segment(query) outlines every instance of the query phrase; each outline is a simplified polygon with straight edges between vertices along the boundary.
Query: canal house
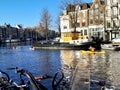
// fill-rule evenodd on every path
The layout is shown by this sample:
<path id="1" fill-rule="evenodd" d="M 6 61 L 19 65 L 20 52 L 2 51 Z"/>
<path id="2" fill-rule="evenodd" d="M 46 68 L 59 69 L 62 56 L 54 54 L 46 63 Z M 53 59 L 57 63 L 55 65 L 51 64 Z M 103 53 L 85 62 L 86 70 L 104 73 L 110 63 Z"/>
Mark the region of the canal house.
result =
<path id="1" fill-rule="evenodd" d="M 63 11 L 63 15 L 60 16 L 60 20 L 61 34 L 61 38 L 60 42 L 75 44 L 79 44 L 83 42 L 86 42 L 87 41 L 89 36 L 88 31 L 88 20 L 89 20 L 87 16 L 88 16 L 88 8 L 90 8 L 90 4 L 85 3 L 83 4 L 77 4 L 75 5 L 69 4 L 66 10 Z"/>
<path id="2" fill-rule="evenodd" d="M 104 34 L 105 30 L 105 4 L 103 0 L 94 0 L 93 3 L 88 3 L 78 4 L 74 4 L 76 5 L 69 4 L 66 10 L 64 10 L 62 15 L 60 17 L 61 36 L 61 40 L 60 41 L 62 42 L 76 44 L 80 44 L 84 42 L 88 42 L 88 41 L 93 38 L 90 37 L 94 37 L 103 38 L 105 41 L 105 35 L 104 37 L 105 33 Z"/>
<path id="3" fill-rule="evenodd" d="M 3 42 L 10 42 L 15 40 L 19 41 L 18 40 L 20 36 L 18 29 L 16 27 L 12 27 L 10 24 L 6 24 L 2 26 L 0 26 L 0 40 Z"/>
<path id="4" fill-rule="evenodd" d="M 89 31 L 89 36 L 94 37 L 92 36 L 105 39 L 104 34 L 104 29 L 105 25 L 104 27 L 105 23 L 104 25 L 105 20 L 104 16 L 105 18 L 104 14 L 105 10 L 105 5 L 103 0 L 94 0 L 93 3 L 89 9 L 89 16 L 88 14 L 89 20 L 89 27 L 88 25 Z"/>
<path id="5" fill-rule="evenodd" d="M 111 40 L 115 38 L 116 38 L 120 37 L 120 0 L 105 0 L 106 8 L 105 7 L 106 13 L 105 12 L 106 20 L 106 28 L 105 26 L 106 30 L 107 38 Z"/>

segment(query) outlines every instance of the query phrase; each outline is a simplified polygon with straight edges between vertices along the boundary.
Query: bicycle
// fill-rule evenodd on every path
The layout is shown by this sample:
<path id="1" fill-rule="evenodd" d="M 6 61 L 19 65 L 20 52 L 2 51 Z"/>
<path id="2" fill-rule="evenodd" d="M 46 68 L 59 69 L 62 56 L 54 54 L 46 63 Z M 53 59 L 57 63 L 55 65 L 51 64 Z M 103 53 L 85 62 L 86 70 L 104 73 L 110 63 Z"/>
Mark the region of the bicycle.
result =
<path id="1" fill-rule="evenodd" d="M 53 78 L 52 83 L 52 89 L 55 90 L 63 90 L 63 88 L 68 87 L 68 84 L 65 80 L 65 78 L 63 72 L 61 71 L 56 72 L 54 76 L 50 76 L 46 74 L 42 76 L 38 76 L 34 77 L 28 70 L 22 69 L 18 69 L 18 67 L 14 68 L 7 68 L 7 70 L 15 70 L 18 75 L 19 75 L 20 79 L 20 84 L 18 84 L 11 79 L 10 78 L 8 74 L 6 72 L 0 71 L 0 75 L 1 73 L 2 75 L 0 78 L 0 90 L 48 90 L 46 87 L 39 82 L 37 81 L 42 80 L 44 80 L 49 78 Z M 24 79 L 24 77 L 27 77 L 28 81 L 26 82 Z M 59 75 L 59 80 L 58 78 Z M 31 89 L 30 87 L 31 85 Z M 66 90 L 68 90 L 67 88 Z"/>

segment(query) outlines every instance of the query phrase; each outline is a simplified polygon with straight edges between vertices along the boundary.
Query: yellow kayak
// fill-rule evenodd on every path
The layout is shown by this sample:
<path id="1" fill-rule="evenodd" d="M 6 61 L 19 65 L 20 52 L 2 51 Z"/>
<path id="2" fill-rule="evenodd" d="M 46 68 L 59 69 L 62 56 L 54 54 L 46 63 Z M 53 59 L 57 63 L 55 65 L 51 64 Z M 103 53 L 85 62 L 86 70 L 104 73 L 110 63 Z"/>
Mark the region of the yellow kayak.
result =
<path id="1" fill-rule="evenodd" d="M 99 51 L 101 52 L 97 51 L 88 51 L 82 50 L 79 52 L 86 54 L 105 54 L 105 51 Z"/>

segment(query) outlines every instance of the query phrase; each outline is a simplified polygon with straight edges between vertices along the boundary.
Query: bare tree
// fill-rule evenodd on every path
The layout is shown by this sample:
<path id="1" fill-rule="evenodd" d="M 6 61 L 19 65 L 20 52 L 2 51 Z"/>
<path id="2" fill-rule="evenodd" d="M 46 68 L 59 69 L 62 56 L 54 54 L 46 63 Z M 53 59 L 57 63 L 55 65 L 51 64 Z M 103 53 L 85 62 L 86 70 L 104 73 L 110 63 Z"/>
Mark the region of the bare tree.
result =
<path id="1" fill-rule="evenodd" d="M 78 22 L 78 18 L 80 15 L 79 10 L 81 9 L 79 7 L 81 6 L 79 5 L 83 3 L 83 0 L 61 0 L 61 2 L 60 9 L 63 10 L 67 10 L 67 14 L 69 15 L 69 19 L 71 28 L 75 29 L 73 31 L 77 32 L 76 31 L 76 27 L 80 24 Z"/>
<path id="2" fill-rule="evenodd" d="M 65 10 L 68 6 L 68 5 L 73 4 L 71 5 L 79 4 L 83 2 L 82 0 L 61 0 L 61 3 L 59 7 L 61 10 Z"/>
<path id="3" fill-rule="evenodd" d="M 47 8 L 43 8 L 41 15 L 41 22 L 43 26 L 46 33 L 46 40 L 48 40 L 48 34 L 47 36 L 48 32 L 50 25 L 51 21 L 51 17 L 49 12 Z"/>
<path id="4" fill-rule="evenodd" d="M 79 14 L 80 7 L 79 9 L 80 5 L 80 3 L 81 5 L 83 1 L 81 0 L 61 0 L 61 2 L 60 9 L 63 10 L 67 10 L 67 15 L 68 13 L 69 17 L 71 28 L 75 29 L 73 31 L 77 32 L 76 31 L 77 24 L 78 25 L 80 24 L 78 23 L 77 22 L 80 15 Z"/>
<path id="5" fill-rule="evenodd" d="M 61 32 L 60 29 L 60 19 L 58 15 L 55 21 L 55 26 L 58 30 L 59 34 Z"/>

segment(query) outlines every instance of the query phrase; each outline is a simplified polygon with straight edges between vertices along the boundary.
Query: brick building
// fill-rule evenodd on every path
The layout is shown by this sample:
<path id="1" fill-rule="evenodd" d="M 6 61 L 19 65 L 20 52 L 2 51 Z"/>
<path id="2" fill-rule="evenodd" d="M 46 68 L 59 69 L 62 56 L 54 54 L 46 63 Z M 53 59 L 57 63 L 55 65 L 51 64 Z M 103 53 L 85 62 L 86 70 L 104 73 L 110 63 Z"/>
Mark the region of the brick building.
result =
<path id="1" fill-rule="evenodd" d="M 105 13 L 104 15 L 105 10 L 105 6 L 104 1 L 98 0 L 94 0 L 92 5 L 89 10 L 89 15 L 86 17 L 89 17 L 89 27 L 88 25 L 89 31 L 89 36 L 99 37 L 100 38 L 104 38 L 105 40 L 104 33 L 104 24 L 105 26 L 104 21 L 105 23 L 105 17 L 104 19 L 105 15 L 104 17 Z"/>
<path id="2" fill-rule="evenodd" d="M 89 17 L 87 17 L 88 15 L 88 9 L 89 9 L 91 4 L 85 3 L 84 4 L 68 5 L 67 9 L 63 11 L 63 15 L 60 16 L 60 20 L 61 34 L 61 42 L 72 43 L 80 44 L 82 42 L 86 42 L 87 38 L 88 40 L 89 34 L 88 36 L 88 31 Z"/>
<path id="3" fill-rule="evenodd" d="M 86 37 L 90 39 L 92 36 L 96 37 L 103 38 L 103 40 L 107 40 L 111 41 L 112 39 L 120 37 L 120 0 L 93 0 L 93 2 L 91 3 L 86 3 L 74 5 L 68 5 L 68 7 L 63 11 L 63 15 L 60 16 L 60 20 L 61 34 L 61 41 L 64 42 L 69 42 L 77 40 L 78 43 L 80 41 L 86 39 Z M 77 12 L 77 17 L 76 22 L 72 19 L 70 18 L 74 11 L 75 14 Z M 73 24 L 72 26 L 71 22 L 75 22 L 74 26 Z M 76 10 L 77 7 L 77 11 Z"/>

